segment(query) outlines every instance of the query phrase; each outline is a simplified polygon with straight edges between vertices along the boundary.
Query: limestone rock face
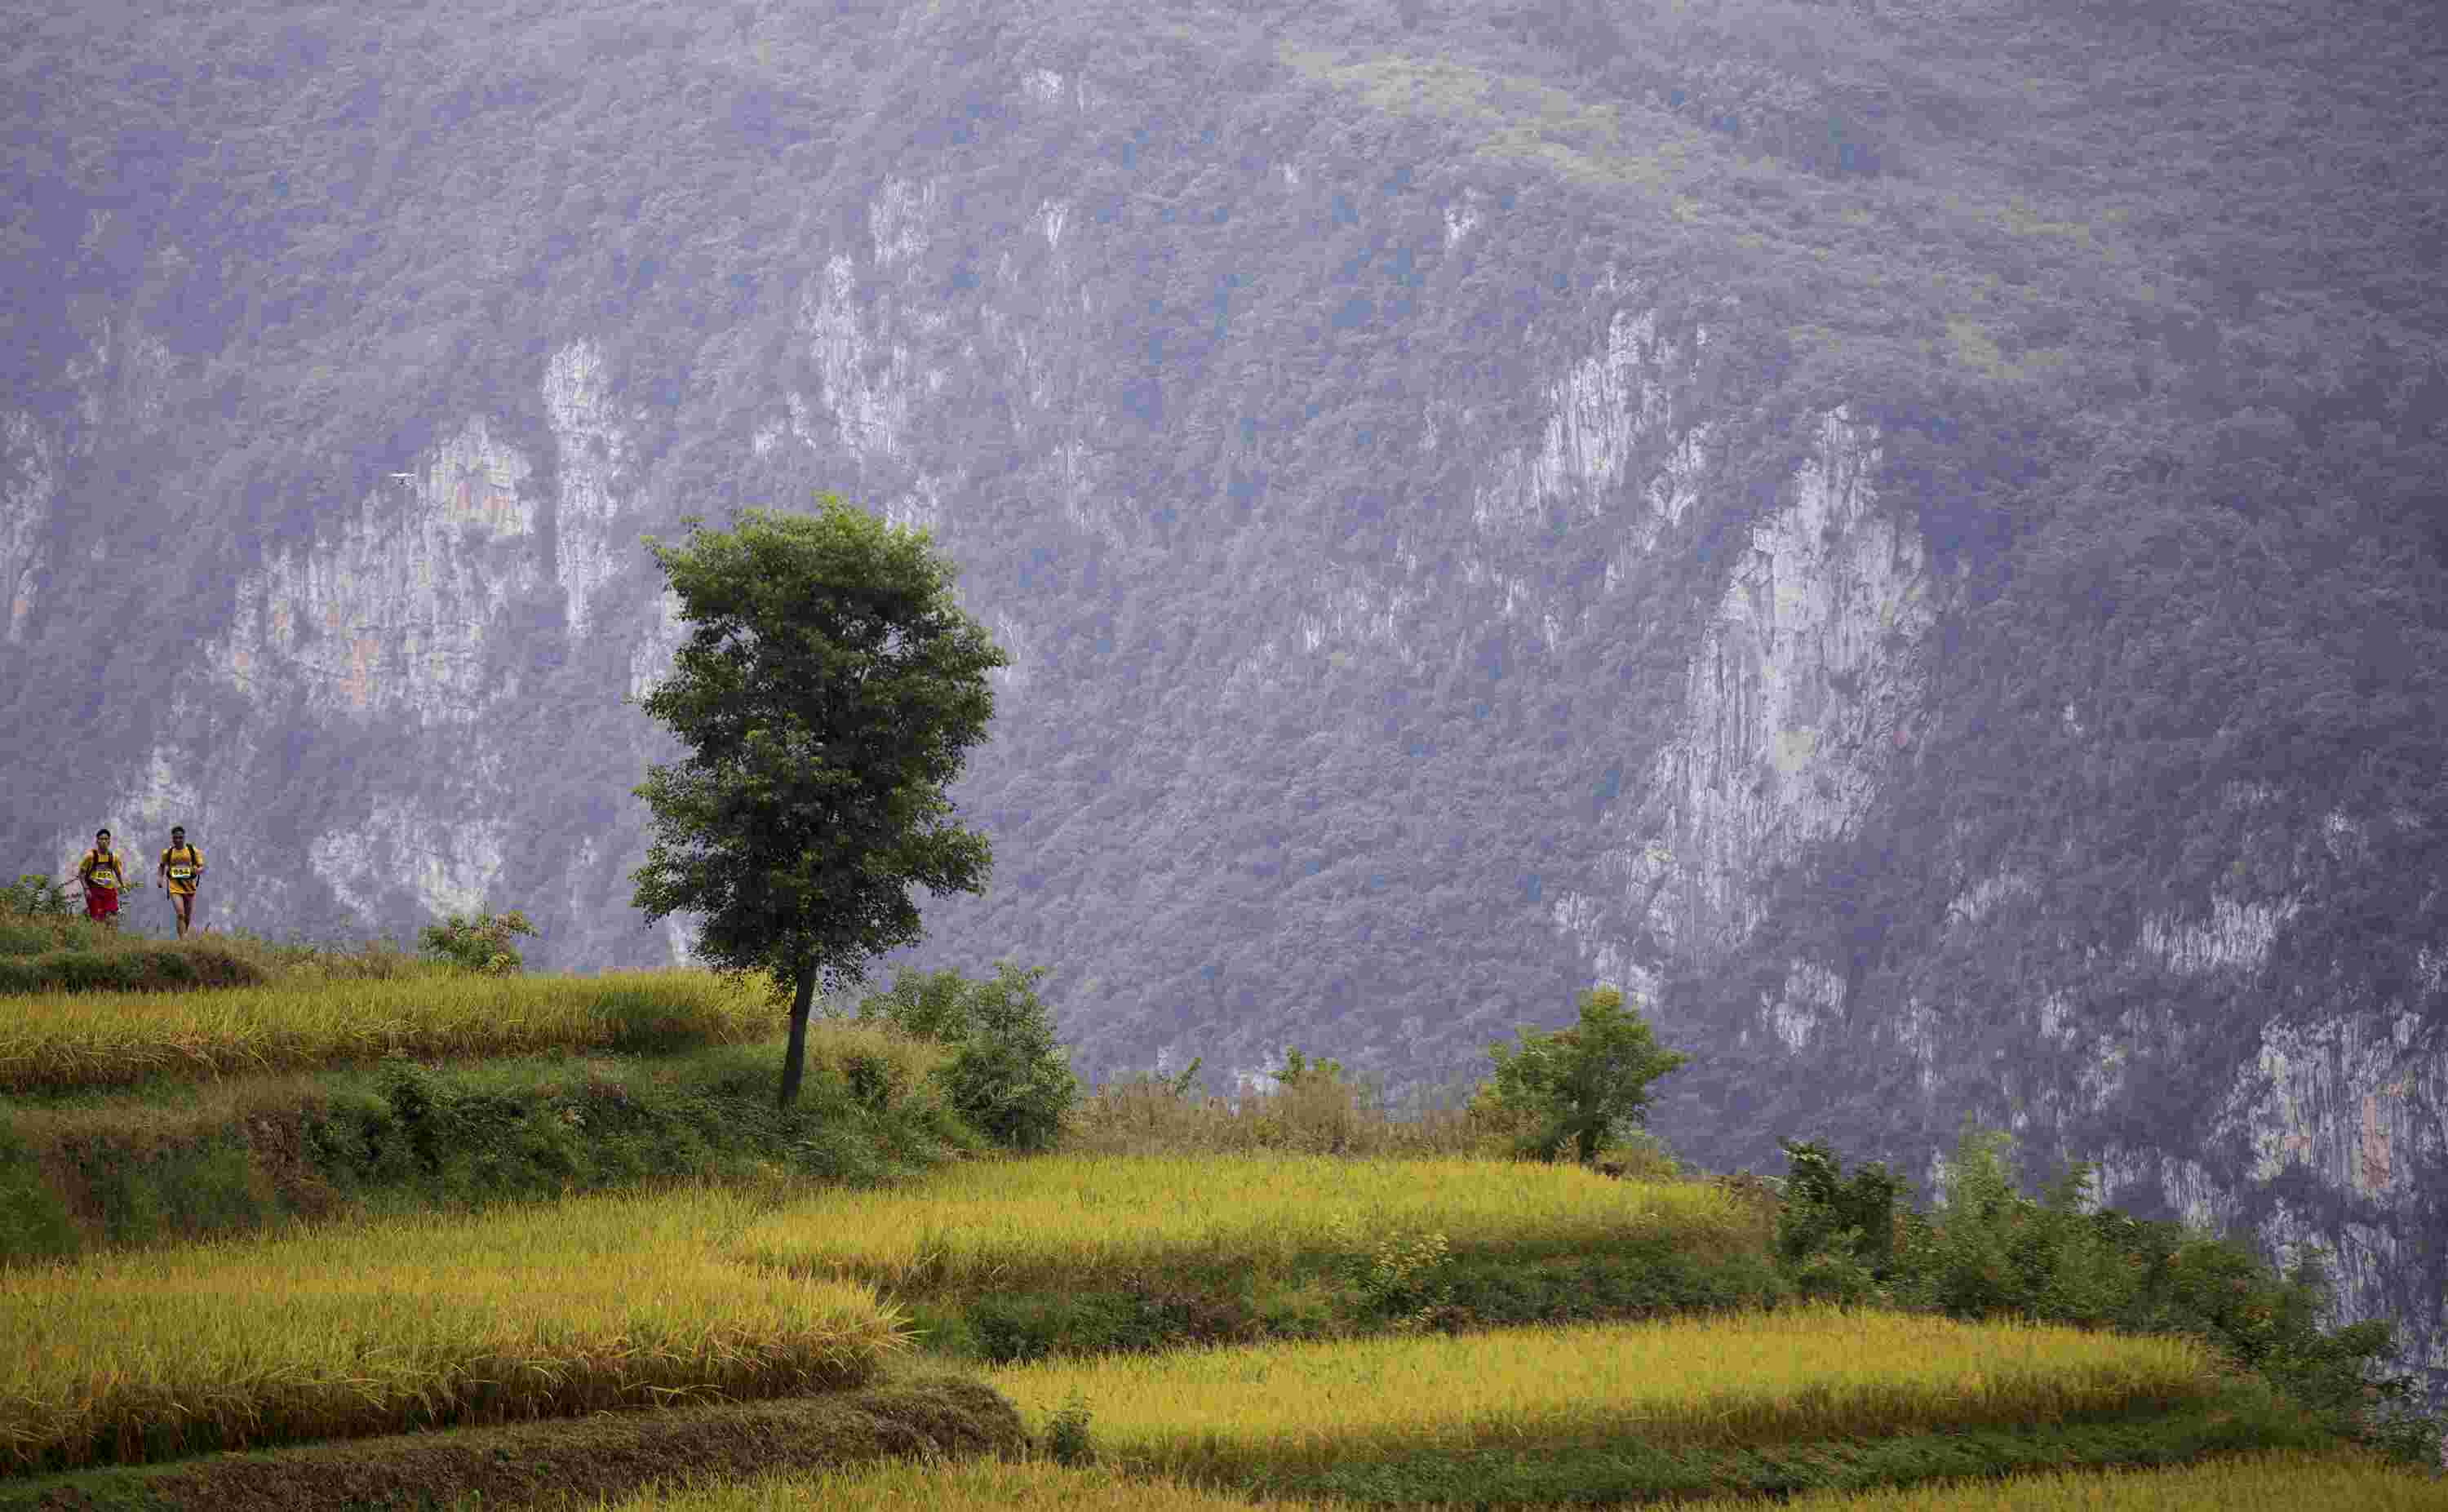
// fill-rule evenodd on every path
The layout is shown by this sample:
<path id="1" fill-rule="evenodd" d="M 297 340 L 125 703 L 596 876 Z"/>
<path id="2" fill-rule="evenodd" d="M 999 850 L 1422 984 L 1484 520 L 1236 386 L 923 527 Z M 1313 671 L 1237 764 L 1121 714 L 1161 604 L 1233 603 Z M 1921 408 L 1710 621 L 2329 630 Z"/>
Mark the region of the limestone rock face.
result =
<path id="1" fill-rule="evenodd" d="M 0 867 L 57 869 L 104 823 L 148 848 L 182 822 L 215 860 L 199 915 L 213 927 L 405 938 L 442 913 L 519 907 L 543 928 L 529 960 L 567 970 L 685 959 L 688 926 L 628 907 L 646 824 L 630 790 L 671 747 L 639 711 L 686 633 L 641 540 L 831 489 L 936 540 L 1002 646 L 995 729 L 955 794 L 997 856 L 985 896 L 927 900 L 922 966 L 1036 965 L 1090 1075 L 1204 1062 L 1222 1085 L 1302 1047 L 1422 1095 L 1469 1080 L 1519 1024 L 1559 1024 L 1594 980 L 1631 989 L 1693 1066 L 1661 1088 L 1656 1132 L 1712 1168 L 1773 1168 L 1780 1135 L 1926 1173 L 1968 1117 L 2016 1133 L 2032 1167 L 2095 1158 L 2106 1201 L 2334 1252 L 2344 1314 L 2400 1318 L 2408 1360 L 2447 1374 L 2448 798 L 2407 772 L 2438 759 L 2448 631 L 2434 548 L 2380 518 L 2430 391 L 2358 380 L 2287 300 L 2253 301 L 2137 213 L 2027 184 L 1978 204 L 1930 190 L 2004 172 L 1953 117 L 1912 123 L 1919 78 L 1855 87 L 1891 57 L 1943 71 L 1980 52 L 1999 8 L 1823 9 L 1802 58 L 1718 58 L 1742 39 L 1553 35 L 1505 8 L 1258 6 L 1246 34 L 1182 6 L 1114 12 L 956 0 L 927 7 L 719 7 L 613 21 L 540 8 L 480 29 L 354 10 L 192 38 L 168 20 L 85 17 L 106 46 L 35 27 L 10 260 L 26 280 L 0 348 L 0 734 L 11 770 Z M 2285 532 L 2341 496 L 2376 512 L 2333 538 Z M 2360 86 L 2334 57 L 2293 76 L 2324 98 Z M 2338 277 L 2336 310 L 2395 278 L 2391 261 Z M 2093 100 L 2086 52 L 2064 65 L 2063 98 Z M 2281 375 L 2326 386 L 2285 417 Z M 2432 160 L 2411 124 L 2400 191 Z M 2381 329 L 2355 351 L 2431 351 Z M 1919 151 L 1943 173 L 1877 177 Z"/>
<path id="2" fill-rule="evenodd" d="M 0 618 L 0 635 L 11 643 L 21 643 L 37 602 L 43 567 L 43 539 L 56 505 L 59 461 L 56 447 L 34 415 L 13 411 L 0 417 L 0 605 L 5 605 L 5 618 Z"/>

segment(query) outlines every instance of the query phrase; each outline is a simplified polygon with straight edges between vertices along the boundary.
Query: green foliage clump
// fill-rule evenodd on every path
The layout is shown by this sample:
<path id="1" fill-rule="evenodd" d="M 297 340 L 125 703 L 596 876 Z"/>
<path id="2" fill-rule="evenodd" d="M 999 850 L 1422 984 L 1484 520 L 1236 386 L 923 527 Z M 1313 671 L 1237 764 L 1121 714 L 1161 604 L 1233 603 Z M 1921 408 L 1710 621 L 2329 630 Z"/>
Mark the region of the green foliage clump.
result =
<path id="1" fill-rule="evenodd" d="M 1046 1452 L 1059 1465 L 1075 1466 L 1094 1464 L 1095 1453 L 1089 1431 L 1091 1419 L 1090 1410 L 1083 1396 L 1075 1390 L 1049 1419 L 1043 1440 Z"/>
<path id="2" fill-rule="evenodd" d="M 1283 1065 L 1271 1074 L 1280 1086 L 1287 1088 L 1343 1083 L 1347 1073 L 1341 1062 L 1325 1057 L 1308 1058 L 1298 1048 L 1287 1046 Z"/>
<path id="3" fill-rule="evenodd" d="M 0 884 L 0 918 L 17 915 L 47 918 L 70 916 L 72 910 L 70 890 L 65 881 L 56 881 L 45 873 L 22 873 L 13 883 Z"/>
<path id="4" fill-rule="evenodd" d="M 1492 1044 L 1488 1052 L 1495 1068 L 1474 1100 L 1474 1107 L 1488 1123 L 1518 1131 L 1521 1154 L 1552 1160 L 1568 1148 L 1580 1163 L 1594 1163 L 1601 1148 L 1646 1120 L 1652 1082 L 1688 1062 L 1689 1056 L 1660 1048 L 1637 1006 L 1628 1007 L 1619 989 L 1601 986 L 1585 992 L 1579 1000 L 1579 1018 L 1576 1026 L 1554 1031 L 1520 1028 L 1518 1045 Z"/>
<path id="5" fill-rule="evenodd" d="M 1776 1252 L 1806 1296 L 1853 1303 L 1870 1299 L 1880 1279 L 1892 1273 L 1898 1215 L 1896 1202 L 1905 1184 L 1876 1161 L 1861 1167 L 1846 1180 L 1835 1154 L 1818 1141 L 1779 1140 L 1788 1158 L 1788 1176 L 1777 1217 Z"/>
<path id="6" fill-rule="evenodd" d="M 1056 1038 L 1050 1011 L 1034 990 L 1046 972 L 1002 962 L 988 981 L 969 982 L 951 969 L 924 974 L 905 968 L 887 991 L 863 998 L 855 1013 L 860 1022 L 883 1022 L 914 1038 L 943 1044 L 953 1052 L 934 1072 L 951 1110 L 997 1145 L 1019 1150 L 1042 1150 L 1053 1145 L 1081 1089 L 1066 1054 Z"/>
<path id="7" fill-rule="evenodd" d="M 482 912 L 470 917 L 454 913 L 420 931 L 418 944 L 424 953 L 478 974 L 501 976 L 520 974 L 524 967 L 523 957 L 513 942 L 519 937 L 533 937 L 539 932 L 519 909 L 503 913 Z"/>
<path id="8" fill-rule="evenodd" d="M 1451 1248 L 1444 1233 L 1382 1234 L 1365 1240 L 1348 1225 L 1338 1231 L 1345 1280 L 1357 1299 L 1357 1310 L 1362 1319 L 1390 1323 L 1398 1330 L 1418 1329 L 1435 1322 L 1452 1303 Z"/>
<path id="9" fill-rule="evenodd" d="M 1776 1235 L 1779 1261 L 1805 1294 L 1937 1311 L 1966 1319 L 2016 1314 L 2038 1321 L 2199 1337 L 2335 1424 L 2342 1434 L 2398 1455 L 2418 1459 L 2436 1453 L 2445 1424 L 2419 1411 L 2418 1383 L 2378 1370 L 2391 1345 L 2391 1328 L 2377 1319 L 2324 1330 L 2332 1293 L 2319 1256 L 2309 1253 L 2282 1273 L 2239 1243 L 2168 1222 L 2136 1219 L 2111 1209 L 2085 1211 L 2094 1168 L 2075 1161 L 2036 1199 L 2018 1190 L 2011 1137 L 1998 1131 L 1967 1129 L 1945 1171 L 1941 1203 L 1926 1213 L 1898 1203 L 1904 1185 L 1875 1162 L 1846 1177 L 1839 1159 L 1819 1142 L 1784 1142 L 1790 1167 Z"/>

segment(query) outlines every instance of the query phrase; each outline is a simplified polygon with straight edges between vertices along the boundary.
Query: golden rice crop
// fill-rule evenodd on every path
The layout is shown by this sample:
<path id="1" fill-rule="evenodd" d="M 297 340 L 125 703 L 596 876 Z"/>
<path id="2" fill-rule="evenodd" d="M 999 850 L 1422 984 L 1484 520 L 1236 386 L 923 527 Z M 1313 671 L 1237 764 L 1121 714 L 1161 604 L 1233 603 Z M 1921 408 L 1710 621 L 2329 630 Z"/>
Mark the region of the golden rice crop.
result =
<path id="1" fill-rule="evenodd" d="M 584 1199 L 472 1217 L 422 1217 L 162 1252 L 123 1253 L 0 1277 L 0 1473 L 163 1458 L 211 1449 L 586 1412 L 610 1407 L 788 1394 L 863 1383 L 905 1338 L 898 1314 L 858 1283 L 794 1280 L 722 1258 L 726 1243 L 755 1212 L 752 1198 L 716 1189 Z"/>
<path id="2" fill-rule="evenodd" d="M 2056 1473 L 1859 1493 L 1802 1494 L 1781 1503 L 1781 1512 L 2291 1512 L 2309 1506 L 2369 1512 L 2438 1512 L 2448 1507 L 2448 1484 L 2375 1460 L 2263 1452 L 2180 1469 Z M 1065 1468 L 1043 1461 L 1011 1462 L 982 1460 L 947 1464 L 900 1462 L 819 1475 L 775 1475 L 732 1483 L 647 1492 L 607 1505 L 619 1512 L 791 1512 L 818 1507 L 839 1512 L 933 1509 L 937 1512 L 998 1512 L 1002 1509 L 1091 1512 L 1321 1512 L 1350 1502 L 1266 1500 L 1162 1481 L 1136 1479 L 1105 1466 Z M 1678 1504 L 1678 1512 L 1762 1512 L 1762 1500 L 1728 1498 Z"/>
<path id="3" fill-rule="evenodd" d="M 1577 1250 L 1654 1234 L 1692 1235 L 1741 1222 L 1732 1199 L 1705 1185 L 1618 1181 L 1573 1166 L 1462 1159 L 1364 1160 L 1276 1153 L 1187 1158 L 1062 1157 L 950 1168 L 905 1190 L 829 1193 L 780 1209 L 748 1227 L 740 1241 L 745 1255 L 802 1273 L 857 1276 L 892 1288 L 928 1289 L 1057 1280 L 1079 1274 L 1201 1262 L 1264 1270 L 1324 1253 L 1348 1253 L 1391 1234 L 1441 1232 L 1455 1250 L 1489 1243 L 1515 1251 Z"/>
<path id="4" fill-rule="evenodd" d="M 1657 1322 L 1511 1330 L 1456 1336 L 1411 1335 L 1042 1362 L 992 1370 L 986 1378 L 1017 1405 L 1038 1432 L 1075 1391 L 1087 1404 L 1097 1448 L 1130 1468 L 1203 1481 L 1368 1458 L 1462 1452 L 1493 1445 L 1580 1445 L 1634 1436 L 1651 1443 L 1725 1447 L 2052 1422 L 2204 1400 L 2215 1390 L 2211 1359 L 2191 1341 L 2121 1336 L 2020 1323 L 1968 1324 L 1929 1316 L 1809 1308 Z"/>
<path id="5" fill-rule="evenodd" d="M 234 1072 L 293 1070 L 374 1059 L 394 1051 L 417 1057 L 486 1057 L 557 1048 L 601 1048 L 644 1039 L 739 1043 L 774 1034 L 781 1015 L 761 991 L 702 972 L 667 970 L 579 977 L 460 975 L 275 985 L 190 993 L 42 993 L 11 998 L 0 1019 L 0 1094 L 124 1085 L 163 1074 L 208 1079 Z"/>
<path id="6" fill-rule="evenodd" d="M 2308 1507 L 2352 1512 L 2448 1512 L 2448 1483 L 2400 1465 L 2360 1456 L 2270 1452 L 2238 1456 L 2178 1469 L 2030 1474 L 1996 1481 L 1941 1483 L 1869 1492 L 1800 1494 L 1784 1503 L 1784 1512 L 2296 1512 Z M 1684 1504 L 1680 1512 L 1760 1512 L 1758 1501 L 1729 1498 Z"/>

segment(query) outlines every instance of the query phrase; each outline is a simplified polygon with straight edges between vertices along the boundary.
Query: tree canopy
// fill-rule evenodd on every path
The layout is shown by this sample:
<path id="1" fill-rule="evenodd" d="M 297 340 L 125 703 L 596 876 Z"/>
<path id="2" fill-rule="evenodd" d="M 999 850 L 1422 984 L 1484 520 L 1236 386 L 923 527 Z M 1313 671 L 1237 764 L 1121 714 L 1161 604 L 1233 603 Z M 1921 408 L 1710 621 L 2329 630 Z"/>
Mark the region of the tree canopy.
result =
<path id="1" fill-rule="evenodd" d="M 982 891 L 992 862 L 986 837 L 959 824 L 947 792 L 994 712 L 988 672 L 1007 662 L 987 633 L 952 600 L 953 568 L 924 531 L 890 526 L 826 493 L 812 516 L 748 508 L 724 531 L 693 525 L 683 545 L 648 540 L 689 630 L 668 677 L 645 695 L 641 706 L 690 749 L 682 760 L 651 766 L 637 792 L 652 811 L 652 847 L 634 877 L 636 905 L 653 921 L 677 914 L 698 915 L 697 953 L 718 969 L 762 970 L 793 992 L 781 1101 L 791 1103 L 800 1082 L 806 1020 L 815 990 L 862 981 L 869 959 L 920 937 L 913 884 L 937 892 Z"/>

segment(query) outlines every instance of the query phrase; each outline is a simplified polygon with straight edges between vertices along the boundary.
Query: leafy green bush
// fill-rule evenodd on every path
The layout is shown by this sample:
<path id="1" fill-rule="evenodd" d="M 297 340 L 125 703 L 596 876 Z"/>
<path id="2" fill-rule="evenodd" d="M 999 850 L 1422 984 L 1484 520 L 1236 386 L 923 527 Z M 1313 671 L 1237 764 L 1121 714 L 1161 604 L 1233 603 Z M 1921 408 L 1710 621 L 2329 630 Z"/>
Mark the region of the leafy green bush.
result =
<path id="1" fill-rule="evenodd" d="M 1850 1303 L 1868 1300 L 1892 1271 L 1898 1216 L 1895 1203 L 1905 1184 L 1876 1162 L 1859 1168 L 1848 1181 L 1842 1177 L 1839 1158 L 1820 1142 L 1779 1140 L 1788 1158 L 1789 1174 L 1777 1218 L 1776 1252 L 1804 1295 Z"/>
<path id="2" fill-rule="evenodd" d="M 1821 1143 L 1784 1141 L 1790 1171 L 1778 1221 L 1776 1254 L 1789 1279 L 1806 1294 L 1938 1311 L 1963 1318 L 2018 1315 L 2044 1321 L 2203 1338 L 2363 1443 L 2418 1461 L 2437 1452 L 2443 1424 L 2419 1412 L 2417 1382 L 2377 1370 L 2391 1347 L 2391 1328 L 2377 1319 L 2324 1330 L 2332 1292 L 2318 1254 L 2307 1254 L 2283 1273 L 2239 1243 L 2168 1222 L 2136 1219 L 2113 1210 L 2085 1211 L 2094 1168 L 2075 1161 L 2036 1199 L 2018 1190 L 2011 1137 L 1997 1131 L 1967 1129 L 1944 1173 L 1941 1203 L 1928 1213 L 1899 1206 L 1904 1184 L 1874 1162 L 1845 1177 L 1839 1159 Z"/>
<path id="3" fill-rule="evenodd" d="M 419 932 L 419 946 L 425 953 L 471 971 L 490 975 L 513 975 L 523 970 L 523 958 L 512 942 L 518 937 L 537 935 L 537 929 L 516 909 L 499 915 L 487 911 L 469 918 L 455 913 Z"/>
<path id="4" fill-rule="evenodd" d="M 1645 1120 L 1653 1081 L 1688 1062 L 1689 1056 L 1657 1047 L 1651 1028 L 1636 1006 L 1627 1008 L 1620 990 L 1601 985 L 1581 995 L 1578 1025 L 1553 1032 L 1521 1027 L 1517 1046 L 1495 1043 L 1488 1048 L 1495 1070 L 1473 1101 L 1473 1112 L 1488 1124 L 1518 1131 L 1521 1154 L 1554 1159 L 1569 1147 L 1581 1163 L 1593 1163 L 1601 1148 Z"/>
<path id="5" fill-rule="evenodd" d="M 946 1044 L 954 1054 L 933 1073 L 953 1111 L 989 1139 L 1009 1149 L 1037 1150 L 1050 1147 L 1061 1130 L 1063 1117 L 1079 1095 L 1079 1084 L 1055 1036 L 1049 1008 L 1038 999 L 1034 986 L 1046 974 L 1043 967 L 1025 969 L 1003 961 L 990 980 L 973 983 L 947 969 L 927 975 L 904 968 L 889 990 L 862 999 L 854 1015 L 861 1022 L 885 1021 L 910 1037 Z"/>

